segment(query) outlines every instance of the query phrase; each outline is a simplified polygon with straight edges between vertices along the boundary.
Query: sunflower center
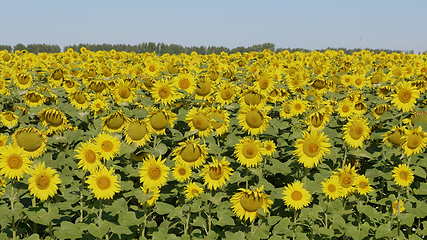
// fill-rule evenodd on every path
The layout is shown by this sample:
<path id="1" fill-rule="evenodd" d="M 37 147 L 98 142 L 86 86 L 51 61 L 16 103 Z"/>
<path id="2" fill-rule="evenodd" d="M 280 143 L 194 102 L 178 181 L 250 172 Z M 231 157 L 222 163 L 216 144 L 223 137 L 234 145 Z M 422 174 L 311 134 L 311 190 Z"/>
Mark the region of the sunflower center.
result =
<path id="1" fill-rule="evenodd" d="M 148 176 L 149 174 L 150 179 L 154 180 L 158 180 L 161 176 L 161 169 L 157 166 L 153 166 L 151 167 L 150 167 L 148 171 Z"/>
<path id="2" fill-rule="evenodd" d="M 263 123 L 263 116 L 259 111 L 255 110 L 250 110 L 246 115 L 246 123 L 247 123 L 249 127 L 254 128 L 259 128 Z"/>
<path id="3" fill-rule="evenodd" d="M 125 99 L 129 98 L 129 97 L 131 93 L 131 92 L 130 88 L 126 87 L 123 87 L 119 89 L 119 94 L 121 98 Z"/>
<path id="4" fill-rule="evenodd" d="M 221 98 L 225 100 L 229 100 L 233 95 L 233 93 L 231 89 L 227 88 L 225 89 L 223 89 L 220 94 Z"/>
<path id="5" fill-rule="evenodd" d="M 97 185 L 101 190 L 105 190 L 109 188 L 110 188 L 111 184 L 111 180 L 107 177 L 106 176 L 102 176 L 96 179 L 98 180 L 96 181 Z"/>
<path id="6" fill-rule="evenodd" d="M 245 158 L 251 159 L 256 157 L 258 153 L 258 149 L 256 145 L 252 143 L 249 143 L 245 144 L 242 151 Z"/>
<path id="7" fill-rule="evenodd" d="M 240 205 L 241 203 L 242 208 L 249 212 L 256 212 L 260 207 L 261 209 L 262 205 L 263 202 L 261 198 L 256 198 L 253 196 L 248 194 L 244 194 L 240 200 Z"/>
<path id="8" fill-rule="evenodd" d="M 166 116 L 163 112 L 156 112 L 150 119 L 150 123 L 152 127 L 156 130 L 161 130 L 167 127 L 168 123 Z"/>
<path id="9" fill-rule="evenodd" d="M 210 167 L 209 170 L 209 174 L 210 178 L 214 180 L 218 180 L 223 176 L 223 172 L 221 167 Z"/>
<path id="10" fill-rule="evenodd" d="M 421 137 L 414 134 L 412 134 L 408 136 L 407 141 L 407 147 L 411 149 L 415 149 L 420 145 L 422 140 Z"/>
<path id="11" fill-rule="evenodd" d="M 303 198 L 303 194 L 299 191 L 298 190 L 294 190 L 291 194 L 291 197 L 293 201 L 299 201 Z"/>
<path id="12" fill-rule="evenodd" d="M 411 100 L 412 94 L 410 90 L 408 90 L 404 89 L 404 90 L 399 91 L 398 96 L 399 100 L 403 103 L 407 103 Z"/>
<path id="13" fill-rule="evenodd" d="M 308 142 L 303 145 L 303 149 L 304 153 L 310 157 L 314 157 L 318 155 L 320 151 L 320 147 L 319 144 L 312 142 Z"/>
<path id="14" fill-rule="evenodd" d="M 318 128 L 316 127 L 320 127 L 323 121 L 323 115 L 319 115 L 321 114 L 317 115 L 314 115 L 311 119 L 311 123 L 314 127 Z"/>
<path id="15" fill-rule="evenodd" d="M 113 149 L 114 145 L 112 141 L 108 140 L 104 140 L 101 145 L 101 147 L 103 150 L 103 151 L 107 152 L 111 152 Z"/>
<path id="16" fill-rule="evenodd" d="M 15 118 L 13 114 L 9 112 L 5 112 L 7 113 L 3 113 L 4 118 L 8 121 L 12 121 L 16 119 Z"/>
<path id="17" fill-rule="evenodd" d="M 192 144 L 187 144 L 182 150 L 180 154 L 181 158 L 186 162 L 187 162 L 191 163 L 197 161 L 201 155 L 201 151 L 199 147 Z"/>
<path id="18" fill-rule="evenodd" d="M 16 137 L 17 145 L 22 148 L 26 151 L 31 152 L 33 152 L 37 150 L 42 146 L 42 142 L 43 140 L 41 136 L 33 132 L 21 132 L 16 135 Z"/>
<path id="19" fill-rule="evenodd" d="M 260 103 L 261 101 L 261 96 L 255 93 L 249 93 L 245 95 L 244 100 L 246 104 L 251 105 L 256 105 Z"/>
<path id="20" fill-rule="evenodd" d="M 163 87 L 159 89 L 158 93 L 160 97 L 160 98 L 165 99 L 169 98 L 171 94 L 171 92 L 168 88 L 164 87 Z"/>
<path id="21" fill-rule="evenodd" d="M 93 150 L 87 149 L 89 150 L 85 151 L 85 156 L 86 162 L 90 163 L 90 164 L 95 162 L 96 160 L 96 154 Z"/>
<path id="22" fill-rule="evenodd" d="M 391 142 L 393 144 L 398 146 L 401 145 L 402 141 L 402 136 L 400 132 L 398 131 L 396 131 L 392 133 L 388 138 L 389 142 Z"/>
<path id="23" fill-rule="evenodd" d="M 359 183 L 358 186 L 360 189 L 365 189 L 369 186 L 367 182 L 363 181 Z"/>
<path id="24" fill-rule="evenodd" d="M 36 184 L 39 189 L 44 190 L 48 188 L 50 184 L 50 180 L 49 176 L 43 175 L 39 176 L 36 180 Z"/>
<path id="25" fill-rule="evenodd" d="M 23 164 L 23 160 L 22 157 L 16 154 L 11 154 L 7 159 L 8 166 L 12 169 L 19 169 L 21 168 Z"/>
<path id="26" fill-rule="evenodd" d="M 198 195 L 199 194 L 199 190 L 195 189 L 192 189 L 191 192 L 193 195 Z"/>
<path id="27" fill-rule="evenodd" d="M 107 118 L 106 124 L 109 129 L 117 130 L 118 129 L 122 126 L 124 122 L 124 118 L 123 117 L 119 115 L 114 115 L 116 116 L 113 116 L 108 119 Z"/>
<path id="28" fill-rule="evenodd" d="M 362 86 L 363 80 L 362 78 L 358 78 L 355 80 L 355 84 L 360 86 L 361 84 Z"/>
<path id="29" fill-rule="evenodd" d="M 31 79 L 30 76 L 26 75 L 22 75 L 18 76 L 18 82 L 21 84 L 28 84 L 26 83 L 30 82 Z"/>
<path id="30" fill-rule="evenodd" d="M 300 111 L 302 109 L 302 105 L 300 103 L 296 103 L 294 106 L 294 108 L 296 111 Z"/>
<path id="31" fill-rule="evenodd" d="M 350 107 L 347 105 L 343 105 L 342 108 L 342 112 L 346 113 L 350 111 Z"/>
<path id="32" fill-rule="evenodd" d="M 63 119 L 60 114 L 59 114 L 55 112 L 52 114 L 45 114 L 45 119 L 48 124 L 53 126 L 56 127 L 62 124 L 63 123 Z"/>
<path id="33" fill-rule="evenodd" d="M 211 85 L 210 81 L 203 81 L 199 83 L 198 83 L 196 91 L 197 95 L 201 96 L 205 96 L 209 94 L 211 90 Z"/>
<path id="34" fill-rule="evenodd" d="M 350 126 L 349 133 L 351 137 L 352 138 L 356 140 L 361 138 L 364 132 L 364 131 L 363 127 L 359 125 L 354 125 L 354 123 L 351 127 Z"/>
<path id="35" fill-rule="evenodd" d="M 74 95 L 74 99 L 78 104 L 82 104 L 86 103 L 87 100 L 85 95 L 83 93 L 79 92 Z"/>
<path id="36" fill-rule="evenodd" d="M 335 185 L 334 184 L 330 184 L 327 186 L 328 192 L 334 193 L 332 192 L 336 192 L 337 189 Z"/>
<path id="37" fill-rule="evenodd" d="M 267 79 L 261 79 L 257 82 L 259 83 L 259 87 L 262 89 L 265 89 L 269 87 L 269 80 Z"/>
<path id="38" fill-rule="evenodd" d="M 406 171 L 400 171 L 399 174 L 399 178 L 404 181 L 407 181 L 409 177 L 409 173 Z"/>
<path id="39" fill-rule="evenodd" d="M 345 175 L 341 176 L 340 181 L 342 186 L 346 188 L 351 187 L 351 186 L 353 183 L 353 177 L 348 174 L 343 174 Z"/>
<path id="40" fill-rule="evenodd" d="M 212 112 L 211 114 L 211 118 L 212 118 L 210 123 L 214 129 L 216 129 L 220 128 L 223 124 L 224 119 L 222 118 L 224 118 L 222 114 L 218 112 Z"/>
<path id="41" fill-rule="evenodd" d="M 181 176 L 185 176 L 187 171 L 186 170 L 185 168 L 181 167 L 180 167 L 177 172 L 179 172 L 177 173 Z"/>
<path id="42" fill-rule="evenodd" d="M 39 102 L 41 100 L 41 96 L 37 94 L 33 93 L 31 93 L 27 95 L 27 98 L 30 102 L 35 103 Z"/>
<path id="43" fill-rule="evenodd" d="M 189 79 L 185 78 L 183 78 L 179 80 L 178 85 L 180 89 L 186 89 L 190 87 L 190 83 Z"/>
<path id="44" fill-rule="evenodd" d="M 138 122 L 134 122 L 130 123 L 127 130 L 127 134 L 132 140 L 137 141 L 138 141 L 144 138 L 148 132 L 146 127 L 145 124 Z"/>
<path id="45" fill-rule="evenodd" d="M 201 131 L 205 130 L 209 128 L 210 124 L 208 117 L 206 115 L 199 113 L 192 119 L 192 124 L 193 122 L 194 127 L 200 131 Z"/>

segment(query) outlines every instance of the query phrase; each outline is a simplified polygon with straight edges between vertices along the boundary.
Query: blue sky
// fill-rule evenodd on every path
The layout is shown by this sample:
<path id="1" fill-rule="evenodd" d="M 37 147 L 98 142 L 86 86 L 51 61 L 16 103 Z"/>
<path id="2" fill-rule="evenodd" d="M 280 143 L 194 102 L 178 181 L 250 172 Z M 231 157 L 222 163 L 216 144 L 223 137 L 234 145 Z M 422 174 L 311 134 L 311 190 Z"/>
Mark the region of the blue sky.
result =
<path id="1" fill-rule="evenodd" d="M 17 0 L 1 2 L 2 10 L 0 16 L 0 44 L 35 43 L 43 43 L 58 44 L 62 46 L 78 43 L 126 43 L 133 44 L 150 41 L 155 42 L 176 43 L 184 45 L 219 45 L 228 47 L 245 46 L 272 41 L 277 47 L 296 47 L 314 49 L 330 47 L 365 48 L 382 48 L 423 51 L 427 50 L 427 1 L 423 0 L 360 0 L 356 1 L 336 0 L 317 0 L 274 1 L 270 0 L 256 1 L 247 0 L 185 1 L 187 0 L 175 1 L 120 1 L 76 0 L 72 1 L 46 0 Z"/>

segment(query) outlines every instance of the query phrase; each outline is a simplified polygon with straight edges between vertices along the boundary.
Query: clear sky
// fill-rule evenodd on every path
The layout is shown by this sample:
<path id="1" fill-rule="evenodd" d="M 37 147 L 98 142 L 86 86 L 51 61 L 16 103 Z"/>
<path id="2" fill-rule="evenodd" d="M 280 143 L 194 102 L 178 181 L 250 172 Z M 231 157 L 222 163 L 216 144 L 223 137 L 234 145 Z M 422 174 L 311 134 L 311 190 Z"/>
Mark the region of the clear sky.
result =
<path id="1" fill-rule="evenodd" d="M 278 1 L 266 0 L 253 1 L 229 0 L 216 0 L 206 1 L 200 0 L 150 1 L 102 0 L 72 0 L 68 1 L 52 0 L 10 0 L 1 2 L 0 25 L 0 44 L 14 45 L 18 43 L 41 43 L 58 44 L 62 46 L 79 43 L 125 43 L 134 44 L 151 41 L 156 42 L 175 43 L 185 45 L 211 45 L 231 47 L 244 46 L 272 41 L 277 47 L 305 48 L 314 49 L 330 47 L 363 48 L 381 48 L 422 51 L 427 50 L 427 0 L 311 0 Z"/>

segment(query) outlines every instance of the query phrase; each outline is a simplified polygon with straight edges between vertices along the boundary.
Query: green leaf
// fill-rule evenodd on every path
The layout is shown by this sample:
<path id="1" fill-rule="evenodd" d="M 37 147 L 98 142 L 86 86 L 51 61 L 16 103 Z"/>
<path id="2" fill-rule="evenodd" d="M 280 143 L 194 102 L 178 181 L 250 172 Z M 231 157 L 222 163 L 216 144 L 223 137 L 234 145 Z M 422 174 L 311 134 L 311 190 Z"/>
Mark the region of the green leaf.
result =
<path id="1" fill-rule="evenodd" d="M 415 175 L 425 179 L 427 175 L 425 170 L 422 167 L 416 166 L 413 167 L 414 173 Z"/>
<path id="2" fill-rule="evenodd" d="M 378 227 L 375 234 L 375 238 L 377 239 L 386 237 L 390 236 L 391 232 L 390 224 L 389 223 L 385 223 L 387 224 L 384 224 Z"/>
<path id="3" fill-rule="evenodd" d="M 121 213 L 120 211 L 118 218 L 118 222 L 120 225 L 129 227 L 130 226 L 138 225 L 140 221 L 141 220 L 137 219 L 135 213 L 130 211 L 122 211 Z"/>
<path id="4" fill-rule="evenodd" d="M 27 238 L 25 239 L 30 240 L 39 240 L 40 238 L 38 234 L 33 234 Z"/>
<path id="5" fill-rule="evenodd" d="M 91 224 L 90 223 L 87 227 L 88 232 L 92 235 L 100 239 L 102 239 L 107 233 L 110 230 L 109 225 L 107 222 L 103 221 L 101 221 L 99 225 Z"/>
<path id="6" fill-rule="evenodd" d="M 165 215 L 168 214 L 173 211 L 175 207 L 174 206 L 167 203 L 161 202 L 157 202 L 156 205 L 156 212 L 161 215 Z"/>
<path id="7" fill-rule="evenodd" d="M 289 228 L 290 222 L 289 218 L 283 218 L 278 224 L 274 226 L 273 231 L 273 233 L 278 234 L 288 234 L 289 232 Z"/>
<path id="8" fill-rule="evenodd" d="M 80 223 L 78 224 L 74 224 L 70 222 L 64 221 L 62 221 L 60 227 L 57 227 L 55 231 L 54 230 L 54 235 L 60 239 L 77 239 L 82 237 L 82 225 L 85 225 Z"/>
<path id="9" fill-rule="evenodd" d="M 131 232 L 128 227 L 122 226 L 116 224 L 110 223 L 109 226 L 111 228 L 111 232 L 112 232 L 116 234 L 121 235 L 123 234 L 128 235 L 132 234 L 132 230 Z"/>

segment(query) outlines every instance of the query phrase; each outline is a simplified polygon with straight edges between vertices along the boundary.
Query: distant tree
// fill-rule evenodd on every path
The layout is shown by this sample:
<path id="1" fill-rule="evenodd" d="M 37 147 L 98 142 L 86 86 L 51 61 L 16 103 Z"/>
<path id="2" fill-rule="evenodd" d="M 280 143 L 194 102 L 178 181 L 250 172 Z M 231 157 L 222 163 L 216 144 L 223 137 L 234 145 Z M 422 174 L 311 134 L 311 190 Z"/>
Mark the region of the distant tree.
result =
<path id="1" fill-rule="evenodd" d="M 14 52 L 15 51 L 17 51 L 26 50 L 26 46 L 24 44 L 20 43 L 19 43 L 17 44 L 13 47 Z"/>
<path id="2" fill-rule="evenodd" d="M 8 50 L 6 51 L 12 52 L 12 48 L 13 50 L 12 46 L 6 45 L 0 45 L 0 51 L 3 50 Z"/>

